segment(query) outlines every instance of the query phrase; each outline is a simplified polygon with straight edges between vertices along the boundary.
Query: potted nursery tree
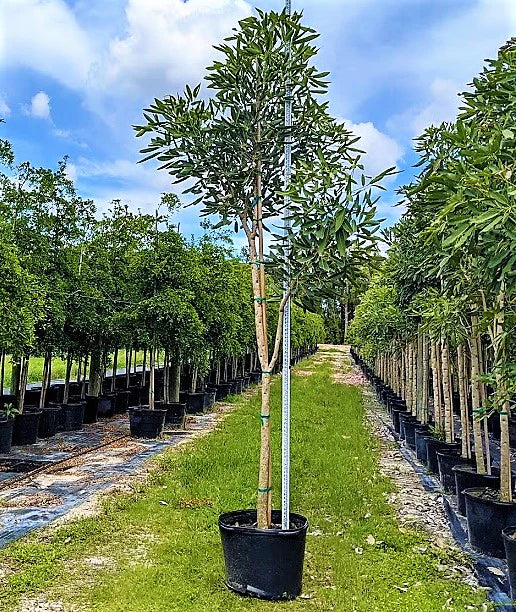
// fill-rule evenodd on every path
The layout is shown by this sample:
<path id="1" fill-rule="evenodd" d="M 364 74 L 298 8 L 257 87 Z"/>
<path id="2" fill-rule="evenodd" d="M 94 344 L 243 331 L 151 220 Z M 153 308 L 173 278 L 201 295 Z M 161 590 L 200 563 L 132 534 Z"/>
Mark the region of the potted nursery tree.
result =
<path id="1" fill-rule="evenodd" d="M 138 136 L 152 134 L 149 146 L 144 149 L 145 159 L 157 158 L 176 181 L 191 180 L 193 184 L 188 191 L 199 196 L 194 203 L 203 202 L 202 215 L 219 214 L 221 226 L 233 223 L 245 233 L 251 268 L 256 338 L 262 375 L 261 438 L 257 500 L 257 510 L 225 513 L 219 519 L 226 561 L 227 585 L 240 593 L 272 599 L 292 598 L 300 593 L 307 519 L 300 515 L 291 513 L 290 529 L 282 530 L 278 527 L 281 512 L 272 510 L 271 482 L 270 377 L 279 357 L 284 306 L 292 292 L 302 286 L 302 280 L 313 279 L 319 274 L 330 276 L 332 257 L 337 251 L 346 258 L 347 238 L 354 234 L 356 250 L 370 238 L 362 230 L 376 225 L 366 182 L 357 191 L 352 175 L 359 163 L 352 147 L 354 140 L 344 127 L 329 116 L 324 103 L 319 104 L 315 96 L 326 91 L 325 73 L 318 72 L 310 63 L 317 50 L 310 43 L 316 36 L 315 32 L 301 24 L 301 15 L 258 11 L 258 15 L 241 21 L 234 34 L 217 48 L 223 56 L 211 66 L 206 80 L 214 95 L 208 102 L 199 98 L 200 87 L 187 87 L 184 95 L 158 100 L 144 112 L 147 124 L 136 128 Z M 292 212 L 291 263 L 303 265 L 294 270 L 289 292 L 280 300 L 272 347 L 268 341 L 268 298 L 265 243 L 266 222 L 281 214 L 282 160 L 285 137 L 283 126 L 283 104 L 287 79 L 293 83 L 292 94 L 296 118 L 292 132 L 295 175 L 299 179 L 293 188 L 292 199 L 298 201 Z M 282 242 L 277 242 L 276 263 L 283 258 Z M 291 50 L 286 57 L 286 41 Z"/>

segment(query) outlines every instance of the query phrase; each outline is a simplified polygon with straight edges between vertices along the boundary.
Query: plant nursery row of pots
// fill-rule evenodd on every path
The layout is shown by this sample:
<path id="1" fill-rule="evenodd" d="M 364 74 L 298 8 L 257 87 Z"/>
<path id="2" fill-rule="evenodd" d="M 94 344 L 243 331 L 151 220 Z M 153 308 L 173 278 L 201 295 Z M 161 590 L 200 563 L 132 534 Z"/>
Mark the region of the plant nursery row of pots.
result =
<path id="1" fill-rule="evenodd" d="M 516 502 L 500 501 L 500 468 L 491 465 L 487 473 L 478 473 L 476 465 L 475 453 L 469 458 L 461 456 L 461 440 L 457 436 L 451 443 L 440 438 L 431 418 L 424 423 L 419 420 L 407 406 L 407 402 L 377 375 L 374 370 L 352 349 L 352 356 L 364 373 L 375 390 L 377 398 L 386 408 L 392 422 L 392 427 L 398 436 L 415 455 L 418 460 L 433 474 L 438 477 L 445 492 L 456 496 L 458 513 L 467 519 L 469 543 L 474 550 L 486 555 L 499 558 L 506 558 L 508 566 L 512 597 L 516 597 Z M 514 477 L 511 484 L 514 491 Z"/>
<path id="2" fill-rule="evenodd" d="M 85 424 L 91 424 L 100 419 L 128 413 L 131 436 L 139 438 L 159 438 L 165 429 L 184 429 L 186 414 L 201 414 L 210 410 L 216 401 L 224 400 L 230 395 L 240 394 L 251 385 L 259 383 L 262 375 L 260 370 L 245 370 L 243 366 L 238 376 L 220 377 L 221 370 L 231 374 L 231 368 L 221 368 L 217 363 L 196 386 L 195 391 L 183 390 L 179 392 L 178 402 L 164 400 L 165 391 L 166 367 L 154 369 L 153 376 L 147 371 L 117 374 L 114 380 L 112 375 L 105 376 L 102 383 L 102 392 L 97 396 L 88 394 L 88 383 L 70 382 L 68 388 L 68 398 L 65 402 L 65 383 L 54 383 L 47 387 L 43 407 L 41 400 L 42 387 L 34 386 L 25 390 L 23 412 L 17 413 L 15 409 L 0 420 L 0 454 L 10 453 L 11 446 L 32 445 L 39 439 L 47 439 L 59 432 L 81 430 Z M 0 395 L 0 412 L 7 406 L 16 408 L 17 398 L 15 394 Z M 182 388 L 189 388 L 191 377 L 187 367 L 180 379 Z M 299 349 L 291 361 L 295 364 L 314 349 Z M 150 407 L 149 396 L 152 392 L 154 397 L 153 408 Z M 254 360 L 248 359 L 247 364 L 252 365 Z M 274 371 L 281 370 L 278 364 Z"/>

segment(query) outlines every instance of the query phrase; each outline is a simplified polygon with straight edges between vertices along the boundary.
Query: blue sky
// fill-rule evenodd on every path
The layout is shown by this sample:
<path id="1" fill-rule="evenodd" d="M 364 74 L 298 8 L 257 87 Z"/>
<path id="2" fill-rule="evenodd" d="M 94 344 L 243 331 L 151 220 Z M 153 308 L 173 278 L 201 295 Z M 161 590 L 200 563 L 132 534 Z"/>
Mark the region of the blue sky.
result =
<path id="1" fill-rule="evenodd" d="M 6 118 L 1 134 L 13 142 L 18 161 L 31 160 L 34 164 L 55 167 L 59 158 L 69 155 L 69 171 L 82 195 L 94 198 L 102 211 L 112 198 L 120 198 L 135 209 L 151 210 L 159 200 L 159 194 L 170 189 L 169 176 L 137 163 L 139 145 L 130 126 L 141 121 L 142 108 L 154 98 L 181 90 L 185 83 L 199 83 L 205 67 L 216 55 L 211 46 L 229 33 L 238 20 L 252 12 L 254 4 L 239 0 L 1 0 L 0 5 L 0 117 Z M 394 207 L 396 185 L 409 181 L 413 171 L 412 140 L 425 126 L 455 117 L 459 93 L 482 68 L 484 58 L 495 56 L 498 48 L 516 31 L 516 0 L 304 0 L 293 0 L 293 7 L 304 11 L 306 22 L 320 31 L 318 67 L 331 71 L 331 110 L 362 138 L 361 147 L 367 150 L 366 166 L 372 173 L 394 164 L 403 172 L 391 181 L 380 206 L 382 215 L 394 223 L 402 209 Z M 183 232 L 197 232 L 197 212 L 189 208 L 179 214 Z M 282 0 L 262 0 L 259 8 L 281 10 Z"/>

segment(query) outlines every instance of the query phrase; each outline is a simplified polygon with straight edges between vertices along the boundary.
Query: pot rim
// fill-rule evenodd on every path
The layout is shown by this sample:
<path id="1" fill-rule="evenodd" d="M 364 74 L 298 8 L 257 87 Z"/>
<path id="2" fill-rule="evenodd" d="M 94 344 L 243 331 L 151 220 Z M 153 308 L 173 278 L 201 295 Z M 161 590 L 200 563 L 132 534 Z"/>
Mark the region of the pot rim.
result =
<path id="1" fill-rule="evenodd" d="M 491 477 L 495 478 L 499 478 L 499 474 L 480 474 L 476 471 L 474 472 L 476 475 L 483 476 Z M 455 465 L 457 466 L 453 466 L 452 470 L 457 471 L 459 471 L 463 469 L 471 466 L 459 465 Z M 466 470 L 468 474 L 469 474 L 473 473 L 469 470 Z M 492 467 L 491 469 L 497 469 Z M 474 466 L 476 470 L 476 466 Z"/>
<path id="2" fill-rule="evenodd" d="M 305 516 L 295 513 L 290 513 L 290 517 L 295 517 L 301 519 L 304 523 L 299 527 L 287 530 L 279 529 L 258 529 L 257 527 L 241 526 L 237 526 L 226 523 L 225 520 L 236 515 L 247 514 L 247 513 L 256 514 L 256 509 L 246 509 L 227 512 L 220 514 L 218 520 L 219 528 L 227 532 L 236 532 L 242 534 L 286 537 L 299 534 L 308 529 L 308 520 Z"/>
<path id="3" fill-rule="evenodd" d="M 480 503 L 504 507 L 516 507 L 516 501 L 508 502 L 488 499 L 484 499 L 480 497 L 475 495 L 474 492 L 479 491 L 483 491 L 488 490 L 497 491 L 497 489 L 493 489 L 490 487 L 472 487 L 470 488 L 465 488 L 462 492 L 466 497 L 472 498 L 480 501 Z"/>
<path id="4" fill-rule="evenodd" d="M 506 540 L 516 544 L 516 538 L 510 537 L 511 535 L 516 533 L 516 526 L 508 526 L 502 530 L 502 537 Z"/>

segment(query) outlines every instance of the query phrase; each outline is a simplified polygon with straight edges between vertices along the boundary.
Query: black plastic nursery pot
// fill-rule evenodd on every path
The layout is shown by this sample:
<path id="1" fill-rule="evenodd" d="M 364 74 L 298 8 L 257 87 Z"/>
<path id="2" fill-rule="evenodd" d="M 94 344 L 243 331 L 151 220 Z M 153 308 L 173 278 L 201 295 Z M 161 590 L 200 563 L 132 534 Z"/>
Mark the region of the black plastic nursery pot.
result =
<path id="1" fill-rule="evenodd" d="M 100 396 L 99 397 L 97 416 L 98 417 L 108 418 L 114 416 L 115 393 L 107 393 Z"/>
<path id="2" fill-rule="evenodd" d="M 199 414 L 204 412 L 204 393 L 201 392 L 197 393 L 188 393 L 186 396 L 187 414 Z"/>
<path id="3" fill-rule="evenodd" d="M 470 459 L 461 457 L 458 451 L 452 453 L 445 451 L 437 451 L 438 469 L 439 479 L 445 491 L 455 493 L 456 489 L 455 473 L 452 469 L 456 466 L 475 466 L 475 459 L 474 457 Z"/>
<path id="4" fill-rule="evenodd" d="M 479 488 L 469 488 L 464 491 L 466 503 L 466 513 L 468 526 L 469 542 L 473 548 L 487 555 L 503 558 L 505 553 L 502 532 L 505 528 L 516 524 L 516 503 L 499 501 L 499 491 L 485 487 Z"/>
<path id="5" fill-rule="evenodd" d="M 306 534 L 309 522 L 300 514 L 290 514 L 291 527 L 288 531 L 275 528 L 265 530 L 256 528 L 256 510 L 244 510 L 222 514 L 218 519 L 226 567 L 227 587 L 240 594 L 267 600 L 287 600 L 296 598 L 301 593 Z M 281 524 L 281 511 L 272 511 L 272 524 Z"/>
<path id="6" fill-rule="evenodd" d="M 9 453 L 11 449 L 14 423 L 14 419 L 10 419 L 6 420 L 0 420 L 0 453 L 5 454 Z"/>
<path id="7" fill-rule="evenodd" d="M 417 420 L 415 416 L 407 412 L 404 412 L 399 414 L 400 426 L 400 431 L 399 431 L 401 439 L 405 439 L 405 425 L 408 421 L 409 422 L 417 424 Z"/>
<path id="8" fill-rule="evenodd" d="M 204 410 L 208 411 L 209 410 L 214 406 L 216 399 L 216 390 L 209 388 L 208 389 L 204 391 Z"/>
<path id="9" fill-rule="evenodd" d="M 41 411 L 37 410 L 31 410 L 25 409 L 23 413 L 15 415 L 13 431 L 12 445 L 27 445 L 36 443 L 37 439 L 38 430 Z"/>
<path id="10" fill-rule="evenodd" d="M 61 408 L 62 420 L 63 418 L 64 431 L 74 431 L 81 430 L 83 427 L 85 407 L 86 407 L 86 401 L 81 402 L 62 404 Z"/>
<path id="11" fill-rule="evenodd" d="M 185 403 L 164 403 L 161 407 L 166 410 L 165 424 L 170 428 L 175 429 L 184 429 L 185 425 L 186 405 Z"/>
<path id="12" fill-rule="evenodd" d="M 405 419 L 403 426 L 404 436 L 405 442 L 410 449 L 415 450 L 416 447 L 415 440 L 416 429 L 420 428 L 423 425 L 415 419 L 413 420 L 409 420 Z M 427 429 L 424 431 L 428 431 Z"/>
<path id="13" fill-rule="evenodd" d="M 223 400 L 231 393 L 231 389 L 232 385 L 229 383 L 220 383 L 212 386 L 216 389 L 216 400 L 218 401 Z"/>
<path id="14" fill-rule="evenodd" d="M 120 390 L 116 392 L 115 399 L 115 403 L 114 410 L 115 414 L 121 414 L 126 412 L 128 408 L 129 402 L 129 398 L 131 394 L 131 390 Z"/>
<path id="15" fill-rule="evenodd" d="M 86 402 L 83 419 L 83 424 L 89 424 L 97 422 L 99 407 L 100 398 L 97 396 L 92 396 L 86 395 Z"/>
<path id="16" fill-rule="evenodd" d="M 452 472 L 454 473 L 457 499 L 458 511 L 461 515 L 466 516 L 466 505 L 464 489 L 488 487 L 494 489 L 499 489 L 500 483 L 499 470 L 491 467 L 492 475 L 477 473 L 475 465 L 457 465 L 452 468 Z"/>
<path id="17" fill-rule="evenodd" d="M 423 426 L 422 426 L 415 429 L 415 450 L 416 456 L 419 461 L 425 465 L 427 464 L 427 449 L 426 447 L 428 438 L 431 438 L 428 428 L 423 429 Z"/>
<path id="18" fill-rule="evenodd" d="M 129 412 L 130 428 L 131 436 L 137 438 L 146 438 L 155 439 L 161 436 L 163 432 L 167 410 L 163 409 L 157 409 L 151 410 L 147 407 L 131 408 Z"/>
<path id="19" fill-rule="evenodd" d="M 250 377 L 251 381 L 252 384 L 256 384 L 260 382 L 261 380 L 261 372 L 257 371 L 256 371 L 250 373 Z"/>
<path id="20" fill-rule="evenodd" d="M 502 536 L 504 544 L 508 569 L 510 587 L 511 599 L 516 599 L 516 526 L 511 526 L 506 528 L 502 532 Z"/>
<path id="21" fill-rule="evenodd" d="M 392 419 L 394 430 L 398 433 L 400 433 L 400 414 L 405 413 L 407 412 L 405 408 L 393 408 L 392 411 Z"/>
<path id="22" fill-rule="evenodd" d="M 38 438 L 45 439 L 54 436 L 57 430 L 58 416 L 61 408 L 55 407 L 47 407 L 42 410 L 38 426 Z"/>
<path id="23" fill-rule="evenodd" d="M 429 470 L 435 474 L 438 474 L 439 470 L 437 455 L 437 451 L 441 451 L 450 453 L 456 452 L 460 452 L 461 445 L 458 443 L 449 443 L 433 437 L 428 437 L 426 441 L 427 455 L 427 465 Z"/>

